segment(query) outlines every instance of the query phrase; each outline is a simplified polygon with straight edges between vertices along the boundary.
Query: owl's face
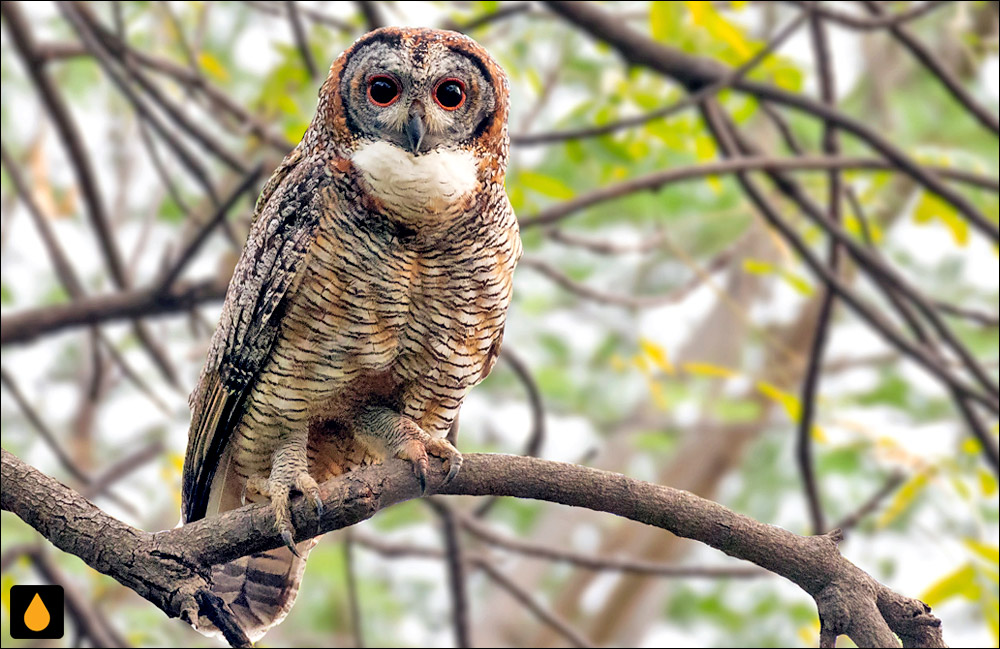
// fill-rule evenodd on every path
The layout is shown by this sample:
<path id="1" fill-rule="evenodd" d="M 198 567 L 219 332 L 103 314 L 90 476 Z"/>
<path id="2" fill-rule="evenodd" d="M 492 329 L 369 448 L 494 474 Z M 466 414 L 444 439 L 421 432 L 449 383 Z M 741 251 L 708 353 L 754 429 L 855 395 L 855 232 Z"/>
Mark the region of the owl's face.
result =
<path id="1" fill-rule="evenodd" d="M 396 30 L 375 33 L 356 47 L 347 61 L 341 76 L 340 89 L 348 126 L 360 140 L 388 142 L 417 156 L 443 147 L 452 148 L 466 145 L 485 130 L 495 113 L 498 101 L 494 88 L 496 82 L 476 51 L 450 43 L 444 38 L 405 38 Z"/>
<path id="2" fill-rule="evenodd" d="M 502 196 L 509 144 L 507 133 L 508 93 L 506 77 L 500 67 L 480 45 L 458 33 L 439 30 L 387 27 L 366 34 L 335 61 L 320 94 L 318 111 L 303 141 L 305 148 L 336 160 L 332 167 L 356 180 L 370 210 L 388 215 L 394 222 L 425 231 L 443 231 L 451 224 L 473 213 L 483 197 Z"/>

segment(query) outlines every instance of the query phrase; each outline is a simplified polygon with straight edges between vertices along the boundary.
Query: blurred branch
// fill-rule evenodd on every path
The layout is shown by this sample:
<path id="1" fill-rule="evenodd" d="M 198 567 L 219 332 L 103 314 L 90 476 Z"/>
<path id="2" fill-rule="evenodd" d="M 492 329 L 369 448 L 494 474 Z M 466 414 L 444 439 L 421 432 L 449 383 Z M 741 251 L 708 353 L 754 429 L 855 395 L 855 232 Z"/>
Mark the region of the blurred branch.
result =
<path id="1" fill-rule="evenodd" d="M 367 30 L 369 31 L 377 29 L 388 24 L 381 8 L 378 3 L 370 0 L 357 0 L 356 3 L 364 18 Z"/>
<path id="2" fill-rule="evenodd" d="M 878 490 L 854 512 L 846 516 L 836 523 L 833 529 L 840 529 L 846 533 L 855 527 L 866 517 L 878 509 L 884 500 L 904 483 L 906 476 L 902 471 L 894 471 L 887 479 L 882 487 Z"/>
<path id="3" fill-rule="evenodd" d="M 126 318 L 146 317 L 180 313 L 205 302 L 218 301 L 224 297 L 229 280 L 203 280 L 195 282 L 176 282 L 169 292 L 161 292 L 155 287 L 127 290 L 86 298 L 67 304 L 22 310 L 0 318 L 0 345 L 21 343 L 76 326 L 96 324 Z"/>
<path id="4" fill-rule="evenodd" d="M 599 255 L 618 255 L 634 253 L 644 254 L 660 248 L 664 245 L 666 238 L 662 230 L 658 230 L 650 236 L 645 237 L 640 241 L 634 244 L 619 244 L 603 239 L 589 239 L 570 233 L 558 228 L 553 227 L 545 230 L 545 237 L 565 245 L 580 248 Z"/>
<path id="5" fill-rule="evenodd" d="M 599 571 L 616 571 L 642 574 L 655 577 L 672 578 L 754 578 L 768 575 L 768 572 L 756 567 L 728 567 L 686 566 L 621 558 L 590 555 L 576 552 L 563 548 L 551 548 L 523 541 L 500 534 L 471 516 L 458 515 L 463 528 L 471 534 L 493 546 L 524 555 L 552 561 L 565 562 L 588 570 Z"/>
<path id="6" fill-rule="evenodd" d="M 354 546 L 355 542 L 352 530 L 348 529 L 343 545 L 348 601 L 351 623 L 351 630 L 355 647 L 359 649 L 365 647 L 364 636 L 361 615 L 360 599 L 358 591 L 357 579 L 354 555 Z"/>
<path id="7" fill-rule="evenodd" d="M 979 123 L 995 134 L 1000 134 L 1000 120 L 985 107 L 980 104 L 963 86 L 961 82 L 948 70 L 945 64 L 926 47 L 917 40 L 907 28 L 901 24 L 895 24 L 890 27 L 890 32 L 931 74 L 937 78 L 957 102 L 961 104 Z M 878 3 L 865 1 L 861 4 L 872 14 L 882 19 L 886 18 L 883 8 Z"/>
<path id="8" fill-rule="evenodd" d="M 444 556 L 447 569 L 448 581 L 452 604 L 452 617 L 455 634 L 455 646 L 463 649 L 473 647 L 470 632 L 468 591 L 466 581 L 466 564 L 465 555 L 456 520 L 456 513 L 446 504 L 430 498 L 427 502 L 440 518 L 442 527 L 442 535 L 444 539 Z"/>
<path id="9" fill-rule="evenodd" d="M 928 0 L 924 2 L 913 4 L 904 10 L 896 13 L 880 15 L 876 18 L 867 18 L 828 7 L 816 2 L 793 0 L 785 0 L 791 4 L 796 5 L 821 18 L 835 22 L 843 26 L 859 30 L 878 30 L 898 27 L 906 23 L 926 15 L 940 8 L 953 4 L 948 0 Z"/>
<path id="10" fill-rule="evenodd" d="M 504 19 L 533 10 L 533 2 L 505 2 L 492 11 L 485 12 L 477 16 L 460 23 L 447 18 L 441 28 L 466 33 Z"/>
<path id="11" fill-rule="evenodd" d="M 95 647 L 127 647 L 131 646 L 117 631 L 107 618 L 94 604 L 91 599 L 83 595 L 77 588 L 57 566 L 48 552 L 38 546 L 27 554 L 44 580 L 49 583 L 62 586 L 67 611 L 82 635 L 90 640 Z"/>
<path id="12" fill-rule="evenodd" d="M 631 64 L 647 67 L 673 79 L 693 93 L 726 77 L 731 68 L 713 59 L 689 55 L 677 49 L 663 45 L 631 27 L 596 4 L 548 0 L 545 4 L 556 13 L 595 38 L 609 44 Z M 807 96 L 787 91 L 767 83 L 738 79 L 731 84 L 732 88 L 765 101 L 769 100 L 807 113 L 817 118 L 826 120 L 860 139 L 877 151 L 897 168 L 911 177 L 918 183 L 950 204 L 974 227 L 995 243 L 1000 243 L 1000 228 L 986 217 L 964 196 L 954 191 L 942 182 L 939 176 L 918 163 L 884 137 L 862 122 Z"/>
<path id="13" fill-rule="evenodd" d="M 763 524 L 689 493 L 582 466 L 522 457 L 493 454 L 466 454 L 462 472 L 448 485 L 441 484 L 445 474 L 439 461 L 433 460 L 430 493 L 482 496 L 495 495 L 542 500 L 607 512 L 668 530 L 681 537 L 695 539 L 789 579 L 816 599 L 822 619 L 861 646 L 896 647 L 895 632 L 907 646 L 943 646 L 940 623 L 923 603 L 894 593 L 842 557 L 837 548 L 839 534 L 802 537 L 778 527 Z M 154 535 L 125 525 L 90 504 L 83 497 L 2 450 L 2 508 L 17 515 L 61 549 L 76 555 L 100 572 L 112 576 L 169 614 L 193 620 L 200 607 L 198 593 L 204 591 L 208 566 L 284 545 L 270 506 L 252 505 Z M 321 485 L 324 513 L 318 521 L 313 506 L 299 498 L 292 504 L 296 530 L 310 530 L 296 539 L 353 525 L 392 505 L 420 496 L 420 487 L 409 463 L 393 458 L 378 465 L 364 467 Z"/>
<path id="14" fill-rule="evenodd" d="M 545 133 L 516 135 L 511 136 L 511 144 L 519 146 L 532 146 L 570 140 L 584 139 L 608 134 L 621 130 L 637 126 L 678 113 L 685 109 L 697 106 L 699 102 L 729 87 L 752 71 L 793 34 L 806 19 L 807 14 L 801 14 L 792 20 L 773 38 L 745 62 L 738 67 L 733 69 L 723 77 L 689 94 L 680 100 L 663 108 L 641 115 L 594 127 Z"/>
<path id="15" fill-rule="evenodd" d="M 158 281 L 159 287 L 158 292 L 164 293 L 170 290 L 212 232 L 225 220 L 231 210 L 242 195 L 247 194 L 250 198 L 252 204 L 256 198 L 255 186 L 263 170 L 262 165 L 258 164 L 247 173 L 225 201 L 218 207 L 213 215 L 198 226 L 195 232 L 183 246 L 173 263 L 162 275 Z"/>
<path id="16" fill-rule="evenodd" d="M 654 191 L 672 183 L 724 174 L 736 174 L 747 171 L 779 171 L 802 172 L 836 169 L 845 170 L 889 170 L 895 168 L 880 160 L 861 157 L 847 157 L 805 156 L 781 158 L 762 155 L 755 155 L 720 160 L 696 165 L 677 167 L 659 171 L 601 188 L 547 208 L 541 212 L 520 219 L 521 228 L 525 228 L 556 223 L 587 207 L 642 191 Z M 936 173 L 953 180 L 970 183 L 995 192 L 1000 192 L 1000 180 L 979 176 L 971 176 L 966 172 L 953 172 L 940 168 L 933 168 Z"/>
<path id="17" fill-rule="evenodd" d="M 299 7 L 299 12 L 314 22 L 330 27 L 342 32 L 353 32 L 357 29 L 346 21 L 334 17 L 306 5 Z M 246 0 L 242 3 L 261 13 L 274 16 L 281 16 L 285 15 L 286 11 L 282 6 L 285 2 L 271 2 Z"/>
<path id="18" fill-rule="evenodd" d="M 574 280 L 551 264 L 535 257 L 523 257 L 518 264 L 522 266 L 534 269 L 568 291 L 584 299 L 597 303 L 636 309 L 645 309 L 675 303 L 686 295 L 686 291 L 673 291 L 657 296 L 639 296 L 625 295 L 615 292 L 605 292 L 597 290 Z"/>
<path id="19" fill-rule="evenodd" d="M 488 561 L 482 561 L 478 565 L 494 582 L 505 590 L 517 601 L 568 642 L 572 646 L 586 648 L 596 646 L 584 637 L 563 618 L 540 603 L 534 596 L 508 577 L 504 572 Z"/>
<path id="20" fill-rule="evenodd" d="M 298 2 L 292 1 L 283 3 L 287 10 L 287 14 L 292 30 L 293 35 L 295 42 L 308 73 L 310 79 L 314 80 L 318 77 L 319 73 L 316 63 L 309 48 L 308 42 L 299 12 L 298 6 Z"/>
<path id="21" fill-rule="evenodd" d="M 34 38 L 19 2 L 5 1 L 0 6 L 0 14 L 4 19 L 7 30 L 29 76 L 36 88 L 65 148 L 83 195 L 90 221 L 98 238 L 100 248 L 111 275 L 118 287 L 127 285 L 124 264 L 112 233 L 109 220 L 99 193 L 99 188 L 89 156 L 85 150 L 83 140 L 67 106 L 43 66 L 43 61 L 36 52 Z"/>
<path id="22" fill-rule="evenodd" d="M 809 511 L 813 533 L 823 533 L 827 528 L 818 484 L 816 480 L 812 446 L 817 394 L 826 344 L 829 336 L 836 294 L 829 285 L 824 285 L 805 377 L 801 390 L 800 402 L 802 406 L 796 437 L 795 452 Z M 819 81 L 821 100 L 831 106 L 835 106 L 835 83 L 832 57 L 825 26 L 816 11 L 809 15 L 811 43 Z M 841 176 L 837 170 L 831 170 L 828 175 L 828 219 L 835 224 L 841 223 Z M 833 124 L 825 119 L 822 133 L 823 151 L 827 156 L 834 156 L 840 153 L 836 130 Z M 830 273 L 837 277 L 840 273 L 840 244 L 831 236 L 829 246 L 827 263 Z M 813 3 L 809 9 L 818 8 L 818 4 Z"/>
<path id="23" fill-rule="evenodd" d="M 89 493 L 96 481 L 86 470 L 77 463 L 63 447 L 55 433 L 42 418 L 40 414 L 33 408 L 15 380 L 6 370 L 0 367 L 0 382 L 14 400 L 18 408 L 64 469 L 83 486 L 85 492 Z M 113 502 L 129 512 L 134 512 L 134 508 L 114 492 L 105 494 Z M 107 482 L 99 491 L 104 492 L 111 483 Z M 91 496 L 95 497 L 99 494 L 95 490 Z"/>

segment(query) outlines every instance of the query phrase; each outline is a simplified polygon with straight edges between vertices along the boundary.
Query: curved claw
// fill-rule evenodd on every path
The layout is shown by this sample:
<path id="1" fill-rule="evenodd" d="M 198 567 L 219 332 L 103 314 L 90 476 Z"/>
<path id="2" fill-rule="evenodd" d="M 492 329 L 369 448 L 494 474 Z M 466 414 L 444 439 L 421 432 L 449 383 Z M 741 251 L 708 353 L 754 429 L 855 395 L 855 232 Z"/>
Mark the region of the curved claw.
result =
<path id="1" fill-rule="evenodd" d="M 449 484 L 458 474 L 461 467 L 463 458 L 461 454 L 456 454 L 449 459 L 449 470 L 443 484 Z"/>
<path id="2" fill-rule="evenodd" d="M 322 518 L 324 514 L 325 508 L 322 499 L 318 494 L 314 494 L 312 498 L 312 502 L 315 508 L 316 515 L 317 519 L 317 524 Z"/>
<path id="3" fill-rule="evenodd" d="M 290 529 L 283 529 L 281 533 L 281 537 L 284 542 L 286 546 L 296 557 L 301 559 L 303 557 L 298 550 L 295 543 Z"/>
<path id="4" fill-rule="evenodd" d="M 426 495 L 427 487 L 427 481 L 428 463 L 426 458 L 422 458 L 414 463 L 414 467 L 419 483 L 421 496 Z"/>

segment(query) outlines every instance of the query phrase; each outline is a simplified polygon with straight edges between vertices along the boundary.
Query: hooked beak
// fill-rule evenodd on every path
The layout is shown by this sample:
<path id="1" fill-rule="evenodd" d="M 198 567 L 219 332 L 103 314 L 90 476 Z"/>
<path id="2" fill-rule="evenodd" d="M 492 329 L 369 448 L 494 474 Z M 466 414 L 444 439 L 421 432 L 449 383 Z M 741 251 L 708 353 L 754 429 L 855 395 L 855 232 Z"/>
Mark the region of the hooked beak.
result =
<path id="1" fill-rule="evenodd" d="M 418 103 L 414 103 L 411 107 L 409 113 L 409 118 L 404 128 L 410 152 L 415 155 L 419 153 L 421 143 L 426 131 L 424 120 L 424 111 L 422 106 Z"/>

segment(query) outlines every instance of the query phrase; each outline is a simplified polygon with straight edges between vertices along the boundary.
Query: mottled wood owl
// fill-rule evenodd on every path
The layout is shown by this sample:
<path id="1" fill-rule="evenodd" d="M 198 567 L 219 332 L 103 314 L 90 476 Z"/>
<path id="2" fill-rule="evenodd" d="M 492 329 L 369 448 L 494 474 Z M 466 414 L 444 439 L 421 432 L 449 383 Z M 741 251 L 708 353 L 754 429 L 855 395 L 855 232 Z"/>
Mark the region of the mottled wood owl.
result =
<path id="1" fill-rule="evenodd" d="M 428 29 L 383 28 L 363 36 L 335 61 L 320 92 L 317 113 L 299 145 L 284 159 L 259 196 L 249 237 L 231 282 L 205 367 L 191 401 L 193 413 L 183 475 L 183 519 L 188 522 L 238 507 L 245 501 L 270 501 L 287 547 L 246 557 L 214 568 L 211 588 L 227 602 L 253 641 L 286 616 L 295 598 L 312 540 L 296 544 L 289 512 L 289 493 L 300 492 L 320 507 L 317 483 L 393 454 L 411 461 L 423 486 L 430 453 L 448 461 L 452 478 L 461 465 L 461 455 L 444 439 L 468 391 L 491 371 L 499 352 L 512 286 L 512 272 L 521 252 L 517 223 L 503 186 L 508 153 L 508 88 L 504 72 L 483 48 L 462 34 Z M 203 617 L 197 627 L 210 633 L 214 628 Z"/>

